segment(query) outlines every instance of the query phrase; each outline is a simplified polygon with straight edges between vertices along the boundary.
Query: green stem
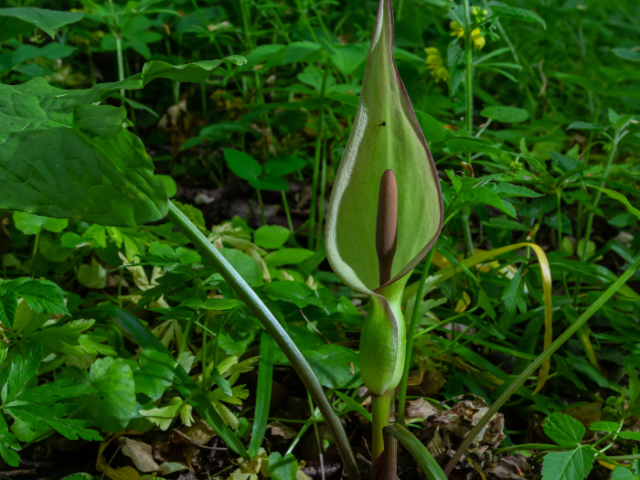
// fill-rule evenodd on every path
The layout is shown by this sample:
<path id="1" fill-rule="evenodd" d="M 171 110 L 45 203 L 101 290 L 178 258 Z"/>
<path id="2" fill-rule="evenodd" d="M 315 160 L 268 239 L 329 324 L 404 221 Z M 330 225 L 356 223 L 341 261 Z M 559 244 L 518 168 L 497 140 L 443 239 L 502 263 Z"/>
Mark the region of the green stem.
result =
<path id="1" fill-rule="evenodd" d="M 260 190 L 258 188 L 256 191 L 260 208 L 261 217 L 262 223 L 262 225 L 266 225 L 266 219 L 264 210 L 264 206 Z"/>
<path id="2" fill-rule="evenodd" d="M 326 85 L 330 64 L 329 60 L 325 66 L 323 77 L 320 96 L 321 100 L 319 114 L 319 119 L 316 143 L 315 151 L 314 164 L 312 183 L 312 193 L 310 209 L 309 237 L 308 246 L 310 250 L 314 250 L 315 232 L 316 223 L 317 193 L 320 170 L 320 164 L 322 152 L 322 142 L 324 127 L 324 109 Z"/>
<path id="3" fill-rule="evenodd" d="M 473 106 L 472 64 L 472 55 L 471 24 L 469 0 L 464 0 L 463 4 L 465 20 L 465 51 L 466 73 L 466 97 L 467 123 L 468 135 L 472 136 L 473 122 L 472 118 Z M 467 162 L 470 163 L 470 152 L 467 155 Z"/>
<path id="4" fill-rule="evenodd" d="M 316 421 L 312 422 L 318 450 L 321 471 L 323 480 L 325 476 L 324 469 L 324 462 L 322 450 L 322 444 L 319 433 L 318 424 Z M 311 414 L 315 417 L 314 413 L 315 409 L 314 406 L 313 401 L 308 391 L 307 393 L 308 399 Z"/>
<path id="5" fill-rule="evenodd" d="M 30 270 L 30 277 L 32 278 L 34 277 L 35 265 L 35 261 L 37 256 L 39 243 L 41 232 L 42 231 L 38 231 L 34 242 L 34 246 L 32 254 Z"/>
<path id="6" fill-rule="evenodd" d="M 290 231 L 293 235 L 294 229 L 287 200 L 286 195 L 284 191 L 280 192 L 282 193 L 283 206 L 284 207 L 287 220 Z"/>
<path id="7" fill-rule="evenodd" d="M 389 390 L 380 396 L 372 394 L 372 399 L 371 403 L 372 407 L 372 460 L 375 461 L 384 451 L 384 437 L 383 430 L 385 426 L 389 425 L 389 421 L 391 409 L 392 394 L 394 390 Z"/>
<path id="8" fill-rule="evenodd" d="M 593 224 L 594 217 L 602 195 L 602 191 L 598 190 L 593 204 L 588 216 L 584 239 L 582 245 L 582 251 L 580 252 L 580 262 L 583 263 L 585 262 Z M 608 158 L 603 177 L 600 183 L 600 188 L 604 187 L 609 174 L 612 163 L 617 151 L 621 137 L 618 132 L 613 139 L 613 146 L 610 154 Z M 577 304 L 577 299 L 579 294 L 581 281 L 579 277 L 576 282 L 574 293 L 574 308 Z"/>
<path id="9" fill-rule="evenodd" d="M 356 460 L 345 432 L 338 418 L 326 397 L 322 388 L 307 361 L 282 326 L 247 283 L 202 233 L 173 203 L 169 202 L 168 220 L 181 230 L 184 235 L 189 239 L 198 250 L 206 262 L 214 267 L 245 303 L 282 350 L 300 377 L 323 416 L 331 432 L 346 468 L 350 480 L 359 480 L 359 474 Z"/>
<path id="10" fill-rule="evenodd" d="M 629 279 L 640 267 L 640 255 L 633 264 L 573 323 L 543 352 L 511 383 L 472 430 L 465 438 L 445 468 L 445 475 L 450 473 L 460 458 L 486 425 L 506 402 L 542 364 L 581 328 Z"/>
<path id="11" fill-rule="evenodd" d="M 400 389 L 398 411 L 398 421 L 401 425 L 405 425 L 405 407 L 409 370 L 411 365 L 413 350 L 413 342 L 424 288 L 429 272 L 431 261 L 435 248 L 435 244 L 427 255 L 417 291 L 410 324 L 407 336 L 405 363 L 402 377 L 400 385 Z"/>

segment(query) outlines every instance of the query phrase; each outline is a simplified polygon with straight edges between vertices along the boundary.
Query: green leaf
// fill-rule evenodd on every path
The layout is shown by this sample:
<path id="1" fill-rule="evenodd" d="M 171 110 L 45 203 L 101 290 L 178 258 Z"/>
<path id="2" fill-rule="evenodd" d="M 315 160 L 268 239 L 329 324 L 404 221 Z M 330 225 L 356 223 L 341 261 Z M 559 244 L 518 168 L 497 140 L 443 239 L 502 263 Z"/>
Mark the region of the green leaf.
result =
<path id="1" fill-rule="evenodd" d="M 582 480 L 586 479 L 593 466 L 595 455 L 595 451 L 587 448 L 579 447 L 571 451 L 550 453 L 546 455 L 543 462 L 542 477 L 543 480 Z"/>
<path id="2" fill-rule="evenodd" d="M 306 350 L 303 352 L 306 358 L 317 377 L 320 384 L 328 388 L 335 389 L 356 388 L 362 384 L 362 380 L 360 372 L 358 355 L 352 350 L 346 347 L 339 345 L 331 345 L 327 344 L 312 350 Z"/>
<path id="3" fill-rule="evenodd" d="M 481 110 L 481 115 L 492 120 L 505 123 L 517 123 L 525 121 L 529 119 L 529 113 L 525 110 L 519 108 L 504 106 L 491 106 Z"/>
<path id="4" fill-rule="evenodd" d="M 254 243 L 258 246 L 269 249 L 275 249 L 281 247 L 289 239 L 290 232 L 287 228 L 275 225 L 264 225 L 257 229 L 254 235 Z"/>
<path id="5" fill-rule="evenodd" d="M 615 48 L 611 51 L 619 57 L 624 59 L 636 62 L 640 62 L 640 52 L 631 50 L 626 48 Z"/>
<path id="6" fill-rule="evenodd" d="M 82 264 L 78 270 L 77 277 L 79 283 L 91 289 L 103 289 L 106 285 L 107 272 L 97 260 L 94 256 L 91 259 L 91 265 L 86 264 Z"/>
<path id="7" fill-rule="evenodd" d="M 25 358 L 20 355 L 15 355 L 11 362 L 11 367 L 6 384 L 2 389 L 2 402 L 6 405 L 15 399 L 28 382 L 36 373 L 41 361 L 42 351 L 42 344 L 37 344 L 29 350 Z"/>
<path id="8" fill-rule="evenodd" d="M 139 360 L 140 364 L 140 369 L 133 372 L 135 384 L 135 393 L 141 393 L 149 396 L 152 402 L 158 400 L 169 386 L 173 383 L 174 373 L 177 363 L 172 357 L 163 353 L 148 349 L 144 350 Z"/>
<path id="9" fill-rule="evenodd" d="M 14 290 L 18 297 L 23 298 L 31 309 L 38 313 L 59 314 L 69 314 L 64 301 L 64 294 L 58 285 L 48 280 L 43 279 L 35 280 L 26 277 L 15 279 L 15 280 L 0 282 L 0 292 L 3 296 L 9 290 Z"/>
<path id="10" fill-rule="evenodd" d="M 522 289 L 520 288 L 522 271 L 522 267 L 520 267 L 510 282 L 508 286 L 504 291 L 501 299 L 504 303 L 505 309 L 510 313 L 516 313 L 516 309 L 525 302 L 522 296 Z"/>
<path id="11" fill-rule="evenodd" d="M 72 94 L 49 86 L 43 79 L 36 78 L 25 84 L 16 86 L 0 85 L 0 123 L 3 127 L 0 137 L 0 164 L 3 168 L 0 174 L 0 188 L 11 193 L 0 198 L 0 207 L 59 218 L 75 218 L 94 223 L 117 226 L 135 225 L 159 219 L 166 214 L 167 201 L 161 181 L 152 175 L 153 166 L 139 138 L 122 126 L 126 113 L 125 109 L 104 105 L 82 105 L 82 101 L 92 101 L 89 91 L 77 91 Z"/>
<path id="12" fill-rule="evenodd" d="M 588 428 L 592 431 L 603 431 L 609 433 L 618 431 L 620 424 L 615 422 L 602 421 L 598 421 L 591 424 Z"/>
<path id="13" fill-rule="evenodd" d="M 9 407 L 12 414 L 22 421 L 33 431 L 45 431 L 52 428 L 62 435 L 71 440 L 78 440 L 79 438 L 90 441 L 98 441 L 103 439 L 96 431 L 85 428 L 88 423 L 82 420 L 67 418 L 63 418 L 77 410 L 78 406 L 74 404 L 66 403 L 50 405 L 35 405 L 25 404 Z"/>
<path id="14" fill-rule="evenodd" d="M 610 480 L 637 480 L 639 477 L 633 474 L 629 468 L 620 466 L 614 469 L 610 478 Z"/>
<path id="15" fill-rule="evenodd" d="M 68 225 L 68 219 L 51 218 L 39 216 L 24 212 L 14 212 L 12 216 L 16 228 L 26 235 L 32 235 L 40 233 L 42 229 L 53 232 L 58 233 L 64 230 Z"/>
<path id="16" fill-rule="evenodd" d="M 281 299 L 293 303 L 299 308 L 304 308 L 311 304 L 316 304 L 318 299 L 315 297 L 314 292 L 310 287 L 303 283 L 295 281 L 274 281 L 265 285 L 262 291 L 275 299 Z"/>
<path id="17" fill-rule="evenodd" d="M 255 260 L 248 255 L 238 250 L 229 248 L 224 248 L 219 251 L 222 255 L 233 267 L 248 284 L 253 287 L 259 286 L 264 283 L 262 272 Z"/>
<path id="18" fill-rule="evenodd" d="M 416 118 L 427 142 L 439 142 L 444 140 L 447 134 L 445 129 L 440 122 L 431 116 L 421 111 L 415 111 Z"/>
<path id="19" fill-rule="evenodd" d="M 300 41 L 298 42 L 293 42 L 288 45 L 284 51 L 284 55 L 281 64 L 284 65 L 300 61 L 309 55 L 321 49 L 321 45 L 317 43 L 308 41 Z"/>
<path id="20" fill-rule="evenodd" d="M 235 434 L 226 426 L 220 416 L 204 394 L 200 392 L 198 387 L 181 365 L 176 366 L 174 382 L 176 388 L 183 398 L 191 398 L 191 403 L 200 416 L 213 428 L 230 447 L 233 451 L 245 457 L 248 456 L 246 449 Z M 154 350 L 169 355 L 169 351 L 163 345 L 140 320 L 127 311 L 113 307 L 108 307 L 107 312 L 116 319 L 139 344 L 142 348 Z"/>
<path id="21" fill-rule="evenodd" d="M 275 177 L 282 177 L 293 172 L 301 169 L 308 165 L 307 161 L 301 158 L 292 156 L 281 156 L 267 161 L 264 165 L 264 171 L 267 175 Z"/>
<path id="22" fill-rule="evenodd" d="M 298 462 L 293 454 L 287 454 L 283 457 L 279 452 L 274 452 L 269 455 L 268 460 L 268 471 L 274 480 L 295 480 L 298 470 Z"/>
<path id="23" fill-rule="evenodd" d="M 13 329 L 13 325 L 15 318 L 18 305 L 17 302 L 17 293 L 13 290 L 7 290 L 0 298 L 0 322 L 9 327 Z"/>
<path id="24" fill-rule="evenodd" d="M 5 462 L 9 465 L 15 467 L 19 466 L 20 457 L 16 451 L 20 451 L 21 447 L 15 436 L 10 432 L 3 414 L 0 414 L 0 455 Z"/>
<path id="25" fill-rule="evenodd" d="M 539 22 L 546 30 L 546 23 L 539 15 L 529 10 L 504 5 L 498 2 L 490 2 L 488 5 L 491 9 L 493 16 L 500 16 L 522 20 L 529 22 Z"/>
<path id="26" fill-rule="evenodd" d="M 640 210 L 634 207 L 623 194 L 609 189 L 597 187 L 592 187 L 599 190 L 607 195 L 612 198 L 620 202 L 626 206 L 628 211 L 639 219 L 640 219 Z"/>
<path id="27" fill-rule="evenodd" d="M 241 178 L 248 181 L 251 180 L 257 180 L 259 175 L 262 173 L 262 167 L 253 157 L 243 152 L 231 149 L 224 149 L 224 156 L 230 170 L 235 174 Z"/>
<path id="28" fill-rule="evenodd" d="M 486 186 L 490 190 L 501 198 L 518 197 L 523 197 L 532 198 L 541 197 L 545 195 L 533 191 L 527 188 L 522 186 L 505 183 L 491 183 Z"/>
<path id="29" fill-rule="evenodd" d="M 556 412 L 546 418 L 544 424 L 544 431 L 546 435 L 559 445 L 571 447 L 579 445 L 585 433 L 585 427 L 579 421 L 568 415 Z"/>
<path id="30" fill-rule="evenodd" d="M 252 434 L 248 451 L 251 458 L 256 456 L 263 441 L 267 426 L 269 414 L 271 394 L 273 379 L 273 369 L 276 346 L 274 340 L 267 333 L 263 333 L 261 337 L 260 346 L 260 357 L 258 371 L 258 380 L 256 394 L 256 404 Z"/>
<path id="31" fill-rule="evenodd" d="M 269 267 L 278 267 L 286 265 L 295 265 L 303 262 L 314 255 L 314 252 L 301 248 L 283 248 L 283 249 L 270 253 L 265 257 L 265 261 Z"/>
<path id="32" fill-rule="evenodd" d="M 4 8 L 0 9 L 0 37 L 0 43 L 17 35 L 27 33 L 32 30 L 34 26 L 41 29 L 52 38 L 54 38 L 56 29 L 68 24 L 78 22 L 84 17 L 84 13 L 80 12 L 67 12 L 28 7 L 23 7 L 19 8 Z"/>
<path id="33" fill-rule="evenodd" d="M 378 205 L 383 175 L 388 170 L 392 170 L 397 190 L 397 247 L 391 263 L 390 279 L 383 282 L 390 284 L 401 279 L 421 261 L 435 242 L 443 221 L 442 195 L 434 162 L 393 59 L 393 16 L 391 0 L 382 0 L 379 5 L 375 28 L 367 61 L 357 110 L 349 138 L 336 177 L 327 212 L 326 235 L 327 259 L 338 276 L 352 289 L 370 295 L 381 286 L 380 267 L 376 246 Z"/>
<path id="34" fill-rule="evenodd" d="M 623 431 L 618 434 L 620 438 L 631 440 L 640 441 L 640 432 L 632 431 Z"/>
<path id="35" fill-rule="evenodd" d="M 130 366 L 121 359 L 115 359 L 111 357 L 97 359 L 91 367 L 88 378 L 79 378 L 81 382 L 92 386 L 96 391 L 95 397 L 83 410 L 78 413 L 77 417 L 91 421 L 95 425 L 101 428 L 104 432 L 111 433 L 119 432 L 126 427 L 133 415 L 136 404 L 134 376 Z"/>
<path id="36" fill-rule="evenodd" d="M 567 130 L 575 129 L 584 130 L 603 130 L 603 127 L 601 125 L 590 123 L 578 121 L 573 123 L 567 127 Z"/>

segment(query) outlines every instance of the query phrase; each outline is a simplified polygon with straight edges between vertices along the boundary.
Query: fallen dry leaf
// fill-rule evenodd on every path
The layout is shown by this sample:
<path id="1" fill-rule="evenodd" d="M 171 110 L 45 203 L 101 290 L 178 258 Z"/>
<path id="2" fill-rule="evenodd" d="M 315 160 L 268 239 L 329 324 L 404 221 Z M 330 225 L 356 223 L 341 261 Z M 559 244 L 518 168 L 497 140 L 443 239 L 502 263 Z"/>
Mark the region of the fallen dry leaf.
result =
<path id="1" fill-rule="evenodd" d="M 131 458 L 137 469 L 145 473 L 157 471 L 160 468 L 153 458 L 152 448 L 151 445 L 124 437 L 121 437 L 122 446 L 121 449 L 123 454 Z"/>

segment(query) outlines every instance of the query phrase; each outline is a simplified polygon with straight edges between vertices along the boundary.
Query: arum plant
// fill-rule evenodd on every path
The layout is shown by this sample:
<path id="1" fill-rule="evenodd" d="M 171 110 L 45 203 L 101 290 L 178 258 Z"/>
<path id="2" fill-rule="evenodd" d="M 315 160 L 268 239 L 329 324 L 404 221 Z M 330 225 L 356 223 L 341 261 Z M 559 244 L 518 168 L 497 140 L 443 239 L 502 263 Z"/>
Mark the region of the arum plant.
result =
<path id="1" fill-rule="evenodd" d="M 329 205 L 327 218 L 326 245 L 328 259 L 335 272 L 349 287 L 370 297 L 370 310 L 364 324 L 360 342 L 360 368 L 364 383 L 373 395 L 373 457 L 381 467 L 384 448 L 383 429 L 388 423 L 393 393 L 402 376 L 405 354 L 405 324 L 401 310 L 403 290 L 410 273 L 435 244 L 443 223 L 443 201 L 434 162 L 393 59 L 393 14 L 391 0 L 380 0 L 360 98 L 351 133 L 337 175 Z"/>

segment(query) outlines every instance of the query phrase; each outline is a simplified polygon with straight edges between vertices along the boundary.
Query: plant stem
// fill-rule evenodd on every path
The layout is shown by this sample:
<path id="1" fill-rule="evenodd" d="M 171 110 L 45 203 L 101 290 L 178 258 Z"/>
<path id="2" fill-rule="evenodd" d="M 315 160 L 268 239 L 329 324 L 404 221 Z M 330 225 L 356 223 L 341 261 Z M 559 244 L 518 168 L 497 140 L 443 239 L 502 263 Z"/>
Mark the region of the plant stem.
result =
<path id="1" fill-rule="evenodd" d="M 588 216 L 586 228 L 581 252 L 579 252 L 580 256 L 580 262 L 585 263 L 590 239 L 592 231 L 593 222 L 596 211 L 603 193 L 599 190 L 598 190 L 593 204 Z M 610 168 L 617 151 L 622 136 L 617 132 L 613 140 L 613 146 L 610 154 L 608 158 L 603 177 L 600 183 L 600 188 L 604 187 L 609 174 Z M 574 307 L 576 306 L 580 288 L 581 281 L 579 277 L 576 282 L 573 301 L 574 301 Z M 577 246 L 579 248 L 579 242 Z"/>
<path id="2" fill-rule="evenodd" d="M 32 254 L 30 270 L 30 278 L 34 278 L 35 265 L 35 261 L 37 256 L 39 243 L 41 232 L 42 231 L 38 231 L 35 238 L 33 251 Z"/>
<path id="3" fill-rule="evenodd" d="M 409 370 L 411 365 L 413 349 L 413 342 L 424 288 L 430 268 L 431 261 L 435 248 L 435 244 L 426 256 L 425 263 L 416 295 L 410 324 L 407 336 L 405 362 L 402 379 L 400 385 L 398 412 L 398 421 L 401 425 L 405 426 L 405 407 Z"/>
<path id="4" fill-rule="evenodd" d="M 372 461 L 375 461 L 384 451 L 384 439 L 383 430 L 385 426 L 389 425 L 389 420 L 390 416 L 392 396 L 393 390 L 389 390 L 380 396 L 372 395 L 372 434 Z"/>
<path id="5" fill-rule="evenodd" d="M 486 425 L 506 402 L 540 366 L 582 327 L 629 279 L 640 267 L 640 255 L 620 277 L 573 323 L 544 351 L 511 383 L 472 430 L 465 438 L 454 455 L 448 463 L 445 469 L 445 474 L 450 474 L 459 459 Z"/>
<path id="6" fill-rule="evenodd" d="M 327 79 L 331 61 L 327 61 L 324 72 L 323 77 L 320 95 L 321 102 L 319 112 L 319 119 L 315 150 L 314 165 L 312 183 L 312 193 L 310 209 L 309 237 L 308 246 L 310 250 L 314 250 L 316 219 L 316 212 L 318 197 L 317 193 L 320 170 L 320 164 L 322 152 L 322 142 L 324 127 L 324 111 L 325 95 Z"/>
<path id="7" fill-rule="evenodd" d="M 322 450 L 322 444 L 319 433 L 317 422 L 313 422 L 314 434 L 315 434 L 318 450 L 322 480 L 325 480 L 325 472 L 323 455 Z M 311 415 L 314 416 L 314 412 L 315 410 L 314 406 L 313 401 L 308 391 L 307 393 L 310 409 Z"/>
<path id="8" fill-rule="evenodd" d="M 467 112 L 466 116 L 468 135 L 472 136 L 473 122 L 472 116 L 473 108 L 472 64 L 472 55 L 471 24 L 469 0 L 464 0 L 463 4 L 465 21 L 465 51 L 466 73 L 466 106 Z M 470 163 L 470 152 L 467 155 L 467 162 Z"/>
<path id="9" fill-rule="evenodd" d="M 283 191 L 280 193 L 282 194 L 283 206 L 284 207 L 287 220 L 290 231 L 293 235 L 294 231 L 294 230 L 292 221 L 289 208 L 288 203 L 285 192 Z"/>
<path id="10" fill-rule="evenodd" d="M 260 208 L 261 217 L 262 223 L 262 225 L 266 225 L 266 219 L 264 210 L 264 206 L 261 194 L 259 189 L 256 190 L 256 191 Z"/>
<path id="11" fill-rule="evenodd" d="M 345 432 L 338 418 L 326 397 L 322 388 L 307 361 L 279 322 L 245 281 L 202 233 L 173 203 L 169 201 L 169 209 L 167 217 L 193 244 L 198 250 L 206 262 L 214 267 L 245 303 L 282 350 L 302 380 L 323 416 L 332 434 L 342 458 L 350 480 L 359 480 L 359 474 L 356 460 Z"/>

